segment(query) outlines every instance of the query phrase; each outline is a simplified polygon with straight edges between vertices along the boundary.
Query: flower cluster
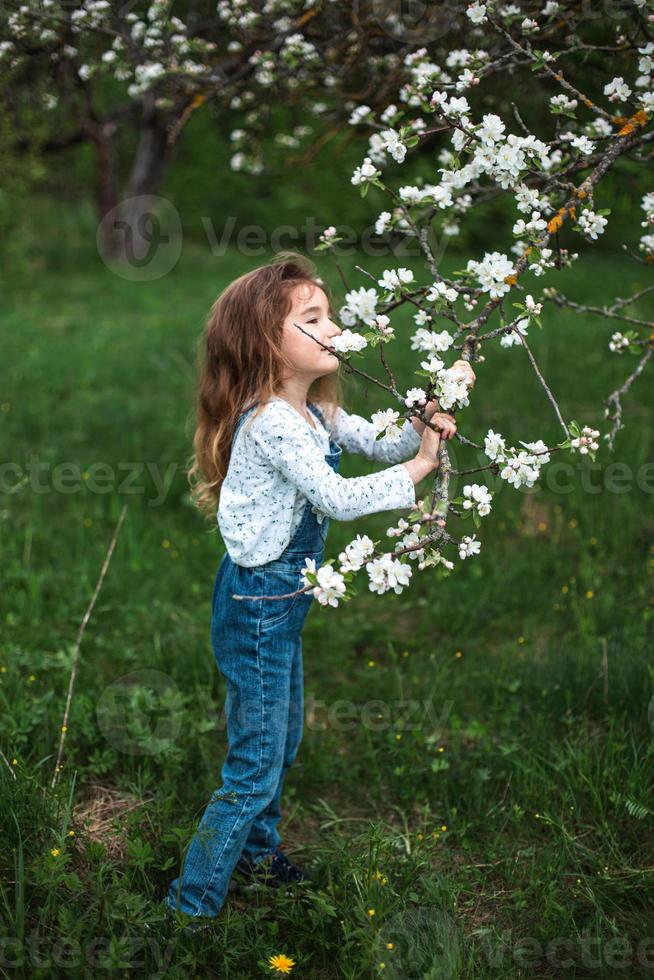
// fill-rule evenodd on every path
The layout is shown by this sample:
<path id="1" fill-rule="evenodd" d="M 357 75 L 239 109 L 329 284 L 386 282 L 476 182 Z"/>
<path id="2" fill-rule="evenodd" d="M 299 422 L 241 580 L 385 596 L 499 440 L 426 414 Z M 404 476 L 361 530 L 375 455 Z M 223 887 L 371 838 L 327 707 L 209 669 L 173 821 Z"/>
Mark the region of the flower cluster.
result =
<path id="1" fill-rule="evenodd" d="M 571 450 L 576 451 L 583 455 L 593 452 L 598 450 L 599 446 L 597 440 L 600 434 L 598 430 L 593 429 L 588 426 L 584 426 L 579 436 L 575 438 L 571 439 L 570 446 Z"/>
<path id="2" fill-rule="evenodd" d="M 526 449 L 518 451 L 516 447 L 507 448 L 504 438 L 490 428 L 484 440 L 484 452 L 492 460 L 501 465 L 499 476 L 517 489 L 521 486 L 532 487 L 540 475 L 540 467 L 550 461 L 550 454 L 545 443 L 541 440 L 530 442 L 518 441 Z"/>
<path id="3" fill-rule="evenodd" d="M 617 353 L 622 353 L 630 344 L 630 339 L 620 332 L 618 331 L 612 334 L 611 339 L 608 345 L 610 351 Z"/>

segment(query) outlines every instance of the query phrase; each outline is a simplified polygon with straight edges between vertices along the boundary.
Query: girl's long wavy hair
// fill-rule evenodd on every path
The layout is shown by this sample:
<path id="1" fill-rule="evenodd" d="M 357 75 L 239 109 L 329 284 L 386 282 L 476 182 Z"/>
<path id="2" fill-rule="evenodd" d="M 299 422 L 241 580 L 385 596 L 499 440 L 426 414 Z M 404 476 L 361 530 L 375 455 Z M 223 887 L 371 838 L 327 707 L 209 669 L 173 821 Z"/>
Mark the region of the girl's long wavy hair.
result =
<path id="1" fill-rule="evenodd" d="M 289 365 L 281 350 L 283 321 L 292 309 L 292 288 L 303 284 L 308 285 L 307 294 L 319 285 L 332 301 L 328 289 L 317 276 L 314 263 L 300 253 L 285 251 L 277 254 L 272 262 L 238 277 L 218 297 L 211 308 L 199 346 L 197 359 L 198 377 L 196 389 L 196 426 L 193 442 L 194 451 L 187 470 L 192 500 L 207 517 L 215 519 L 222 484 L 226 476 L 235 425 L 243 409 L 257 402 L 254 417 L 262 410 L 270 395 L 276 394 L 282 380 L 284 367 Z M 326 408 L 327 420 L 342 401 L 339 371 L 315 379 L 308 392 L 308 400 L 319 401 Z"/>

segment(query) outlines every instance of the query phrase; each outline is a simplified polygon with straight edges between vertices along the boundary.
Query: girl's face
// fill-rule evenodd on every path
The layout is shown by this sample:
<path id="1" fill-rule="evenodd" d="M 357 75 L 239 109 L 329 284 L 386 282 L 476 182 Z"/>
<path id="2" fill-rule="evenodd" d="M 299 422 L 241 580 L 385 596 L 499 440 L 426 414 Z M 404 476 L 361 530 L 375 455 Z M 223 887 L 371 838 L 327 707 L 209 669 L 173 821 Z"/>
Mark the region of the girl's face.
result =
<path id="1" fill-rule="evenodd" d="M 325 293 L 320 287 L 302 283 L 294 287 L 291 294 L 292 300 L 292 309 L 283 322 L 282 341 L 282 349 L 292 369 L 297 373 L 312 379 L 331 373 L 338 368 L 339 360 L 335 355 L 320 345 L 331 346 L 334 338 L 342 333 L 341 328 L 330 319 L 329 301 Z M 301 330 L 293 324 L 298 324 Z"/>

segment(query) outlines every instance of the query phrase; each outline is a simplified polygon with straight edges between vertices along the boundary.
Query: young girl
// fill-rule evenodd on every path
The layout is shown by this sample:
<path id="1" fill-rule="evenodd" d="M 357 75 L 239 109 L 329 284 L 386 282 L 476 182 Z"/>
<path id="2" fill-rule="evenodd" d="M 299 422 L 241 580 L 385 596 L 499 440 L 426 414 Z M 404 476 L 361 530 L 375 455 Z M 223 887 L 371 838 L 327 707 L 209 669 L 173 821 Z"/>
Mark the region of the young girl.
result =
<path id="1" fill-rule="evenodd" d="M 217 519 L 227 550 L 219 565 L 213 591 L 211 639 L 217 665 L 225 679 L 228 750 L 221 772 L 222 785 L 214 791 L 186 855 L 180 875 L 170 886 L 165 902 L 168 911 L 180 911 L 194 929 L 200 919 L 215 918 L 223 905 L 234 869 L 253 884 L 263 883 L 277 887 L 310 877 L 283 853 L 278 828 L 283 780 L 297 753 L 302 734 L 303 682 L 301 631 L 312 600 L 300 573 L 309 557 L 320 567 L 330 518 L 347 522 L 375 512 L 410 508 L 416 503 L 415 485 L 436 468 L 440 437 L 451 438 L 457 429 L 452 415 L 436 412 L 437 404 L 430 401 L 425 413 L 441 432 L 436 432 L 416 420 L 404 424 L 400 440 L 377 439 L 374 424 L 340 408 L 336 376 L 339 360 L 329 349 L 341 330 L 331 318 L 330 303 L 311 262 L 301 255 L 285 251 L 272 262 L 239 277 L 218 297 L 208 318 L 198 390 L 194 461 L 189 473 L 198 505 Z M 371 476 L 344 478 L 338 472 L 342 449 L 392 464 Z"/>

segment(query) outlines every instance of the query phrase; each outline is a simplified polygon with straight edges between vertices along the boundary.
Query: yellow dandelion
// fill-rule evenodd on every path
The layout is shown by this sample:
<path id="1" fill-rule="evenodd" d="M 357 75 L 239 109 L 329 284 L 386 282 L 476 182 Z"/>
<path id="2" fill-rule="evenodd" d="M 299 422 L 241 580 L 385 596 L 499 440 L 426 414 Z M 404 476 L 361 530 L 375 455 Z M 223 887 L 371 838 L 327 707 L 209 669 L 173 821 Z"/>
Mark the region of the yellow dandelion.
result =
<path id="1" fill-rule="evenodd" d="M 296 963 L 292 958 L 287 956 L 284 953 L 270 956 L 268 963 L 269 962 L 270 967 L 280 973 L 289 974 Z"/>
<path id="2" fill-rule="evenodd" d="M 0 673 L 6 673 L 7 671 L 7 667 L 3 665 L 1 666 L 0 667 Z"/>
<path id="3" fill-rule="evenodd" d="M 418 833 L 417 835 L 417 839 L 420 840 L 424 839 L 423 838 L 423 834 L 422 833 Z"/>
<path id="4" fill-rule="evenodd" d="M 463 655 L 462 651 L 458 650 L 455 653 L 455 657 L 458 658 L 462 657 Z"/>
<path id="5" fill-rule="evenodd" d="M 389 949 L 389 950 L 394 948 L 394 944 L 392 942 L 388 942 L 387 944 L 386 942 L 386 948 Z"/>
<path id="6" fill-rule="evenodd" d="M 447 831 L 447 826 L 446 824 L 442 824 L 440 829 L 444 832 Z"/>
<path id="7" fill-rule="evenodd" d="M 598 539 L 594 536 L 591 536 L 589 540 L 592 545 L 598 544 L 597 543 Z"/>
<path id="8" fill-rule="evenodd" d="M 398 734 L 395 735 L 396 740 L 401 740 L 402 736 L 402 735 L 398 733 Z"/>
<path id="9" fill-rule="evenodd" d="M 445 751 L 445 747 L 443 746 L 439 746 L 438 749 L 439 752 L 443 752 Z"/>
<path id="10" fill-rule="evenodd" d="M 36 675 L 32 674 L 30 674 L 28 678 L 29 682 L 32 683 L 36 681 Z"/>
<path id="11" fill-rule="evenodd" d="M 576 519 L 572 518 L 568 523 L 568 527 L 571 528 L 576 528 L 578 523 Z"/>
<path id="12" fill-rule="evenodd" d="M 168 539 L 164 539 L 161 543 L 162 548 L 166 549 L 171 547 L 171 543 Z"/>
<path id="13" fill-rule="evenodd" d="M 591 599 L 589 598 L 593 598 L 594 594 L 593 590 L 590 590 L 590 589 L 586 591 L 586 598 Z"/>
<path id="14" fill-rule="evenodd" d="M 440 837 L 440 832 L 436 831 L 433 831 L 432 833 L 432 837 L 436 838 L 434 839 L 439 839 Z"/>
<path id="15" fill-rule="evenodd" d="M 371 660 L 373 659 L 369 660 L 367 665 L 372 668 L 375 664 L 375 660 Z"/>
<path id="16" fill-rule="evenodd" d="M 68 836 L 71 837 L 75 836 L 75 831 L 73 830 L 69 830 L 68 832 Z"/>
<path id="17" fill-rule="evenodd" d="M 90 477 L 90 472 L 86 470 L 82 472 L 82 479 L 87 482 Z"/>
<path id="18" fill-rule="evenodd" d="M 569 587 L 566 583 L 566 585 L 563 585 L 561 591 L 563 594 L 567 594 L 569 591 Z"/>
<path id="19" fill-rule="evenodd" d="M 403 657 L 408 657 L 409 655 L 409 651 L 404 651 L 402 654 Z"/>
<path id="20" fill-rule="evenodd" d="M 66 725 L 62 725 L 61 727 L 61 731 L 64 733 L 67 732 L 68 728 Z"/>
<path id="21" fill-rule="evenodd" d="M 12 765 L 16 766 L 18 764 L 18 760 L 15 758 L 13 758 L 12 761 Z"/>
<path id="22" fill-rule="evenodd" d="M 543 531 L 547 530 L 548 526 L 546 522 L 542 521 L 540 521 L 537 526 L 539 531 Z"/>
<path id="23" fill-rule="evenodd" d="M 523 636 L 519 636 L 517 641 L 520 645 L 521 644 L 525 642 L 525 637 Z"/>
<path id="24" fill-rule="evenodd" d="M 381 969 L 385 969 L 385 962 L 380 962 L 379 964 L 379 968 Z"/>
<path id="25" fill-rule="evenodd" d="M 60 855 L 60 849 L 58 848 L 52 848 L 50 852 L 53 857 L 56 857 Z"/>
<path id="26" fill-rule="evenodd" d="M 371 917 L 375 915 L 375 909 L 368 909 L 368 915 Z"/>

